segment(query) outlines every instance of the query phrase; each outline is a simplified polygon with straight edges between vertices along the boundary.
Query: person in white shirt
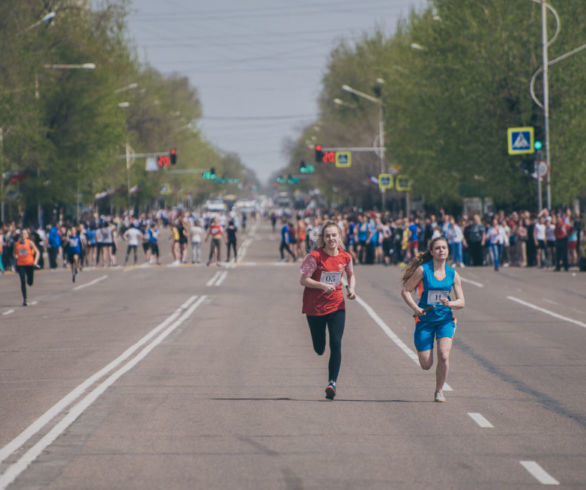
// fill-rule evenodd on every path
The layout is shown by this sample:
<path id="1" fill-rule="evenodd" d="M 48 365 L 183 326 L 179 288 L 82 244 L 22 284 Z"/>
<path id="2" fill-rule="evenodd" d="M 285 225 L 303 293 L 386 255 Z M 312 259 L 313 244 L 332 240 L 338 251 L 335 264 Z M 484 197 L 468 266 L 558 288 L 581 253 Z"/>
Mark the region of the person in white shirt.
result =
<path id="1" fill-rule="evenodd" d="M 453 262 L 452 267 L 458 266 L 462 268 L 464 267 L 463 260 L 463 247 L 464 237 L 462 229 L 453 216 L 449 216 L 449 225 L 447 228 L 447 238 L 451 249 Z"/>
<path id="2" fill-rule="evenodd" d="M 534 231 L 534 236 L 533 238 L 536 246 L 537 252 L 537 267 L 540 268 L 544 267 L 547 260 L 546 255 L 546 232 L 545 217 L 542 215 L 535 224 Z"/>
<path id="3" fill-rule="evenodd" d="M 201 226 L 199 219 L 196 218 L 190 228 L 191 235 L 192 251 L 192 263 L 201 263 L 201 244 L 204 234 L 204 230 Z"/>
<path id="4" fill-rule="evenodd" d="M 137 262 L 137 252 L 138 246 L 143 237 L 143 233 L 135 226 L 131 226 L 131 227 L 127 229 L 122 238 L 128 242 L 126 255 L 125 260 L 125 265 L 127 264 L 131 249 L 134 254 L 134 264 L 138 263 Z"/>

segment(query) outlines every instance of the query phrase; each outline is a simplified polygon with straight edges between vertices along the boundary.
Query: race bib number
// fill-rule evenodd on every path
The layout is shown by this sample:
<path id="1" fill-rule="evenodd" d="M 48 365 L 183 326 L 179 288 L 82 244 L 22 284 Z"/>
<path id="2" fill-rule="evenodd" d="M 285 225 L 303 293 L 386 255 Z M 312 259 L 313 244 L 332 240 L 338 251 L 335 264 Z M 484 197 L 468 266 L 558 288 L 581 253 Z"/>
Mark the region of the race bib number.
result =
<path id="1" fill-rule="evenodd" d="M 329 272 L 323 271 L 321 274 L 320 278 L 320 282 L 324 284 L 335 286 L 338 286 L 341 280 L 342 276 L 342 272 Z"/>
<path id="2" fill-rule="evenodd" d="M 27 254 L 27 250 L 25 249 L 19 249 L 19 255 L 24 256 L 28 255 Z"/>
<path id="3" fill-rule="evenodd" d="M 442 298 L 449 299 L 449 291 L 441 290 L 431 290 L 433 291 L 428 291 L 427 300 L 427 304 L 432 305 L 440 304 Z"/>

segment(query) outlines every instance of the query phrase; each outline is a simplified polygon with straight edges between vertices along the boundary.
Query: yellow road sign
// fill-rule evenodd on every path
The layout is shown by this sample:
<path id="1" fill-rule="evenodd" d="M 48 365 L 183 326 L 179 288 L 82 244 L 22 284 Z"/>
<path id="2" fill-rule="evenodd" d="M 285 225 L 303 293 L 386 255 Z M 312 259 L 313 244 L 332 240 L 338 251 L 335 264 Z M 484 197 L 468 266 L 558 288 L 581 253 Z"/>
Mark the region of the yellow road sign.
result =
<path id="1" fill-rule="evenodd" d="M 409 176 L 402 175 L 400 175 L 396 177 L 395 186 L 397 191 L 410 191 L 412 186 L 412 181 Z"/>
<path id="2" fill-rule="evenodd" d="M 383 174 L 379 174 L 378 179 L 379 188 L 382 189 L 389 189 L 393 187 L 393 175 L 391 174 L 381 173 Z"/>
<path id="3" fill-rule="evenodd" d="M 347 151 L 337 151 L 336 154 L 335 165 L 339 168 L 346 168 L 351 166 L 351 152 Z"/>

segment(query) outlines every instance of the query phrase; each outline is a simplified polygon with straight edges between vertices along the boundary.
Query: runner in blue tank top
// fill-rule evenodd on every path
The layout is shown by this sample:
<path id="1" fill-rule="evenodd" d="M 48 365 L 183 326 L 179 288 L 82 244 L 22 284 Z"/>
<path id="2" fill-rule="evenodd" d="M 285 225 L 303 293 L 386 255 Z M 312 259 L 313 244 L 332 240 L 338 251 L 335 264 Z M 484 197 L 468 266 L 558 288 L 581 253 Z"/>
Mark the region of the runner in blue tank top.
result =
<path id="1" fill-rule="evenodd" d="M 406 269 L 402 278 L 403 286 L 401 293 L 404 300 L 413 311 L 416 319 L 416 326 L 414 334 L 414 339 L 418 354 L 420 366 L 425 370 L 429 370 L 433 364 L 433 353 L 434 339 L 437 339 L 437 349 L 436 384 L 434 400 L 438 402 L 444 402 L 445 398 L 442 389 L 447 377 L 449 366 L 449 356 L 456 327 L 456 320 L 451 310 L 464 308 L 465 302 L 459 274 L 451 267 L 446 264 L 449 252 L 447 240 L 441 236 L 431 240 L 428 250 L 412 261 Z M 420 302 L 416 303 L 411 293 L 417 288 Z M 450 296 L 453 289 L 454 299 Z"/>

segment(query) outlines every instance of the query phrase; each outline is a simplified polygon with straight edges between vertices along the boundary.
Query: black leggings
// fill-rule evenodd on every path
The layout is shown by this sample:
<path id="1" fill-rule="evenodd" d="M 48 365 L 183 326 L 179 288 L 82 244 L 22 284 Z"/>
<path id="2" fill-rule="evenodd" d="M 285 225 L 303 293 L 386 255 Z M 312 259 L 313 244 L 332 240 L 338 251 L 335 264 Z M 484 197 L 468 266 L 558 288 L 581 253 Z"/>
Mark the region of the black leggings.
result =
<path id="1" fill-rule="evenodd" d="M 34 266 L 18 266 L 17 268 L 20 279 L 21 290 L 23 299 L 26 303 L 27 295 L 26 284 L 28 283 L 29 287 L 33 285 L 34 275 Z"/>
<path id="2" fill-rule="evenodd" d="M 318 316 L 313 316 L 307 315 L 307 320 L 310 328 L 314 350 L 318 355 L 322 355 L 325 351 L 326 337 L 326 325 L 329 332 L 330 357 L 328 367 L 330 381 L 336 381 L 339 373 L 341 362 L 341 345 L 345 322 L 345 310 L 342 309 L 326 315 Z"/>
<path id="3" fill-rule="evenodd" d="M 230 261 L 230 255 L 231 249 L 233 249 L 234 255 L 234 259 L 237 260 L 237 241 L 235 240 L 233 241 L 228 241 L 227 246 L 227 261 Z"/>

